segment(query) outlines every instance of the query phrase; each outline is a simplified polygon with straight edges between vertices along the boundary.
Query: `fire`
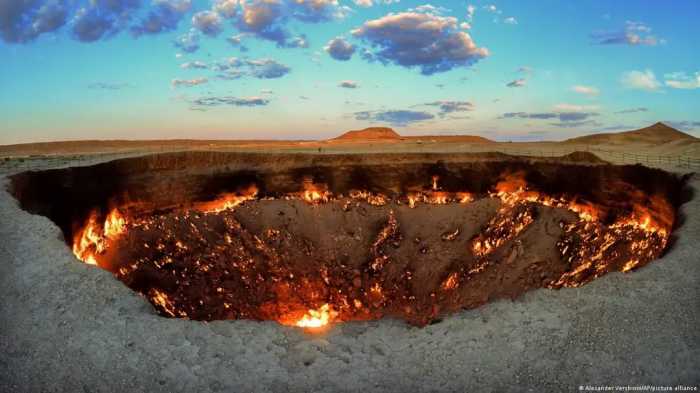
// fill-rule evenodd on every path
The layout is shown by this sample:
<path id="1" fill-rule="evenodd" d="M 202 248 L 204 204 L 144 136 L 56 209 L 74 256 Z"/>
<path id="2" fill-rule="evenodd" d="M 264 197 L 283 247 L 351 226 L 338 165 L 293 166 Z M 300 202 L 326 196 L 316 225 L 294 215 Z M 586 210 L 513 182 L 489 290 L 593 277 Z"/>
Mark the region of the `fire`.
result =
<path id="1" fill-rule="evenodd" d="M 276 320 L 283 325 L 312 329 L 322 328 L 338 321 L 378 318 L 389 308 L 400 304 L 406 317 L 423 323 L 421 307 L 437 307 L 442 302 L 452 302 L 470 290 L 470 279 L 494 276 L 493 272 L 512 268 L 527 245 L 546 227 L 548 238 L 556 274 L 535 269 L 521 273 L 536 278 L 531 286 L 554 288 L 579 286 L 610 271 L 633 271 L 658 257 L 665 247 L 673 224 L 674 208 L 663 196 L 649 196 L 635 189 L 624 189 L 630 200 L 613 199 L 609 202 L 577 195 L 547 194 L 526 181 L 524 173 L 507 173 L 488 191 L 479 194 L 450 190 L 435 176 L 423 180 L 423 185 L 411 185 L 403 195 L 387 195 L 367 190 L 351 190 L 345 195 L 332 193 L 327 185 L 305 178 L 299 189 L 281 196 L 259 196 L 257 186 L 221 195 L 216 200 L 149 216 L 124 215 L 126 207 L 111 210 L 106 216 L 96 211 L 91 213 L 73 239 L 73 253 L 85 263 L 106 266 L 106 251 L 121 241 L 133 248 L 134 257 L 113 269 L 121 281 L 143 283 L 143 271 L 155 277 L 166 276 L 168 285 L 150 284 L 137 288 L 162 315 L 202 320 L 247 318 Z M 276 199 L 308 202 L 314 205 L 336 202 L 346 210 L 361 203 L 382 207 L 387 216 L 383 226 L 372 229 L 369 254 L 357 268 L 340 264 L 326 270 L 303 272 L 290 263 L 283 247 L 298 246 L 305 255 L 299 258 L 314 258 L 316 244 L 280 227 L 251 232 L 239 221 L 233 209 L 247 201 Z M 394 252 L 405 241 L 414 242 L 421 253 L 432 253 L 436 246 L 401 231 L 407 220 L 406 207 L 414 208 L 419 204 L 464 204 L 490 197 L 489 209 L 501 202 L 493 216 L 479 218 L 482 227 L 478 231 L 462 225 L 440 228 L 444 248 L 454 247 L 465 259 L 457 257 L 431 289 L 432 295 L 428 300 L 411 291 L 416 280 L 410 267 L 395 268 L 401 255 Z M 269 293 L 276 294 L 261 306 L 258 301 Z M 390 275 L 401 277 L 403 281 L 386 281 Z M 320 307 L 306 310 L 309 302 Z M 129 231 L 129 240 L 118 239 Z M 226 281 L 237 282 L 233 285 L 221 285 Z M 552 208 L 571 212 L 553 212 Z"/>
<path id="2" fill-rule="evenodd" d="M 465 192 L 458 192 L 457 194 L 456 192 L 456 197 L 459 203 L 469 203 L 474 201 L 474 197 L 471 193 Z"/>
<path id="3" fill-rule="evenodd" d="M 301 198 L 305 201 L 311 203 L 317 203 L 328 202 L 332 197 L 332 193 L 328 191 L 327 185 L 323 184 L 314 184 L 312 179 L 308 178 L 305 178 L 302 183 L 303 187 L 303 191 L 301 193 Z"/>
<path id="4" fill-rule="evenodd" d="M 333 321 L 337 317 L 338 313 L 327 303 L 316 310 L 310 308 L 307 313 L 300 319 L 295 323 L 295 326 L 303 328 L 319 328 L 327 325 Z"/>
<path id="5" fill-rule="evenodd" d="M 526 203 L 515 205 L 507 205 L 499 210 L 497 214 L 473 241 L 472 248 L 473 253 L 479 257 L 483 257 L 489 254 L 509 240 L 514 238 L 526 229 L 535 219 L 535 210 L 531 204 Z"/>
<path id="6" fill-rule="evenodd" d="M 459 285 L 458 280 L 458 275 L 455 271 L 448 276 L 442 284 L 441 286 L 443 290 L 451 290 L 455 288 Z"/>
<path id="7" fill-rule="evenodd" d="M 73 246 L 73 252 L 76 257 L 87 264 L 94 265 L 98 265 L 97 256 L 104 253 L 108 247 L 108 243 L 125 233 L 126 229 L 126 218 L 120 213 L 118 209 L 113 209 L 107 216 L 103 224 L 99 225 L 97 212 L 93 211 L 90 215 L 84 227 L 74 235 Z"/>
<path id="8" fill-rule="evenodd" d="M 589 202 L 575 198 L 568 199 L 564 196 L 553 197 L 530 189 L 524 178 L 524 172 L 502 174 L 502 180 L 495 185 L 496 192 L 491 195 L 500 199 L 504 204 L 513 205 L 524 202 L 534 202 L 550 207 L 565 208 L 577 214 L 581 220 L 589 222 L 601 220 L 601 216 L 605 213 L 604 209 Z M 650 196 L 645 204 L 639 190 L 630 191 L 633 211 L 629 216 L 619 217 L 613 226 L 622 226 L 629 225 L 647 232 L 657 232 L 663 236 L 667 235 L 673 224 L 674 210 L 665 199 L 657 195 Z"/>
<path id="9" fill-rule="evenodd" d="M 157 289 L 153 289 L 151 299 L 153 303 L 160 307 L 163 311 L 172 317 L 175 317 L 176 315 L 174 306 L 166 294 L 161 291 Z"/>
<path id="10" fill-rule="evenodd" d="M 126 220 L 120 213 L 117 209 L 113 209 L 108 215 L 105 221 L 104 228 L 104 233 L 107 238 L 113 238 L 125 232 L 126 230 Z"/>
<path id="11" fill-rule="evenodd" d="M 370 192 L 361 190 L 351 190 L 349 195 L 352 199 L 364 201 L 371 205 L 378 206 L 383 206 L 387 204 L 388 200 L 386 196 L 379 194 L 374 194 Z"/>
<path id="12" fill-rule="evenodd" d="M 205 213 L 218 213 L 223 211 L 232 209 L 247 201 L 255 199 L 258 193 L 258 188 L 254 185 L 250 185 L 250 186 L 235 193 L 227 193 L 221 194 L 215 201 L 204 202 L 195 204 L 194 208 Z"/>
<path id="13" fill-rule="evenodd" d="M 629 261 L 623 265 L 622 270 L 623 272 L 627 272 L 631 270 L 635 267 L 636 267 L 639 262 L 638 260 L 634 260 L 634 259 Z"/>

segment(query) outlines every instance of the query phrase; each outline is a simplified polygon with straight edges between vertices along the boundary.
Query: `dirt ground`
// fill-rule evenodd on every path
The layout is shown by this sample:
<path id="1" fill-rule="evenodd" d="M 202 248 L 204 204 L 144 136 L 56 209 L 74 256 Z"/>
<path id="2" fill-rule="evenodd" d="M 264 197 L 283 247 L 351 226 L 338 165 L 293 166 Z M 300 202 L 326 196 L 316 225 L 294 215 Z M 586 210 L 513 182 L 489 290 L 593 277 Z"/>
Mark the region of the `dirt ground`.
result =
<path id="1" fill-rule="evenodd" d="M 393 319 L 339 324 L 324 332 L 312 334 L 272 322 L 224 321 L 205 323 L 159 317 L 150 305 L 107 272 L 78 262 L 65 244 L 60 229 L 45 217 L 32 215 L 20 209 L 16 200 L 4 191 L 8 181 L 5 176 L 18 171 L 92 164 L 120 157 L 143 154 L 144 150 L 120 149 L 100 152 L 43 153 L 39 156 L 0 160 L 0 369 L 0 392 L 32 391 L 239 392 L 373 391 L 392 392 L 494 391 L 578 391 L 580 385 L 626 385 L 700 386 L 700 294 L 697 243 L 700 233 L 700 176 L 694 175 L 688 184 L 697 196 L 680 208 L 685 220 L 676 232 L 677 241 L 663 258 L 631 274 L 611 273 L 580 288 L 532 291 L 514 301 L 497 301 L 473 310 L 460 312 L 421 329 Z M 444 152 L 468 151 L 477 145 L 409 142 L 413 145 L 381 144 L 321 146 L 320 154 L 346 150 L 361 152 L 396 149 Z M 318 152 L 319 145 L 283 145 L 207 147 L 228 150 L 246 149 Z M 517 144 L 520 150 L 552 147 L 552 152 L 577 149 L 563 144 Z M 667 154 L 699 154 L 694 146 L 665 147 Z M 689 169 L 668 162 L 654 164 L 683 174 Z M 624 150 L 641 152 L 641 148 L 626 146 Z"/>
<path id="2" fill-rule="evenodd" d="M 502 152 L 515 155 L 536 156 L 560 156 L 576 151 L 590 151 L 609 162 L 634 164 L 638 162 L 650 166 L 672 168 L 687 168 L 689 159 L 691 169 L 700 169 L 700 139 L 675 140 L 665 143 L 658 143 L 642 138 L 595 142 L 564 141 L 560 142 L 479 142 L 476 136 L 427 136 L 422 137 L 407 137 L 396 140 L 360 140 L 292 141 L 180 140 L 126 141 L 88 141 L 43 143 L 0 146 L 0 168 L 7 170 L 18 170 L 47 165 L 53 167 L 67 160 L 90 161 L 108 156 L 120 157 L 153 153 L 199 150 L 212 151 L 284 153 L 340 154 L 389 153 L 451 153 Z"/>

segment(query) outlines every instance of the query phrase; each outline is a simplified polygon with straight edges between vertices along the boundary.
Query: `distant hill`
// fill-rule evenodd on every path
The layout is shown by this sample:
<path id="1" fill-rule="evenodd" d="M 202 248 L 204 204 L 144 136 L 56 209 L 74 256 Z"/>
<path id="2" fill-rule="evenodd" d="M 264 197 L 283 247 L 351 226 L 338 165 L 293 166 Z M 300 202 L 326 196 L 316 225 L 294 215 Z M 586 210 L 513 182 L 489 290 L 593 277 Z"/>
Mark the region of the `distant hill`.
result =
<path id="1" fill-rule="evenodd" d="M 376 139 L 385 140 L 400 140 L 401 136 L 391 128 L 385 127 L 371 127 L 360 130 L 356 130 L 348 131 L 332 140 L 378 140 Z"/>
<path id="2" fill-rule="evenodd" d="M 636 130 L 616 133 L 607 133 L 595 134 L 569 139 L 563 142 L 586 144 L 614 144 L 635 143 L 662 144 L 683 141 L 691 142 L 698 141 L 698 138 L 689 135 L 660 122 L 658 122 L 650 126 Z"/>
<path id="3" fill-rule="evenodd" d="M 467 135 L 431 135 L 409 136 L 402 136 L 391 128 L 387 127 L 371 127 L 360 130 L 355 130 L 349 131 L 335 138 L 330 141 L 345 141 L 349 142 L 356 141 L 406 141 L 429 142 L 450 142 L 473 143 L 492 143 L 493 141 L 479 136 Z"/>
<path id="4" fill-rule="evenodd" d="M 416 140 L 426 142 L 433 142 L 476 143 L 494 143 L 494 141 L 480 136 L 470 135 L 423 135 L 421 136 L 410 136 L 402 137 L 402 139 L 409 140 Z"/>

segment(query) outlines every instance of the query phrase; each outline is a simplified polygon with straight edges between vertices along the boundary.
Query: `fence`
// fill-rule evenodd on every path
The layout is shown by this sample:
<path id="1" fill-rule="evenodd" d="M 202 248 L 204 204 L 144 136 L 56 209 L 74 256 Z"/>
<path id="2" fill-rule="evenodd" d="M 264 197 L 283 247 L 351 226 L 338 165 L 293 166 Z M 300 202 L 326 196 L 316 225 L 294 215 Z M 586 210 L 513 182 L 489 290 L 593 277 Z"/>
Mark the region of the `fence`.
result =
<path id="1" fill-rule="evenodd" d="M 643 153 L 630 153 L 626 152 L 602 149 L 594 147 L 588 147 L 584 150 L 597 155 L 602 159 L 615 163 L 628 164 L 644 164 L 648 166 L 673 166 L 681 168 L 696 169 L 700 169 L 700 158 L 694 158 L 687 156 L 660 155 Z M 535 156 L 540 156 L 544 157 L 551 156 L 559 156 L 563 155 L 561 151 L 546 151 L 524 151 L 525 154 L 521 153 L 513 153 L 518 155 Z"/>
<path id="2" fill-rule="evenodd" d="M 588 146 L 584 147 L 574 147 L 567 149 L 563 149 L 558 146 L 551 149 L 520 149 L 513 147 L 508 147 L 488 145 L 479 146 L 475 145 L 468 146 L 470 147 L 463 146 L 458 150 L 473 152 L 496 152 L 518 156 L 541 157 L 558 157 L 578 151 L 586 151 L 595 154 L 602 159 L 617 164 L 643 164 L 649 166 L 666 166 L 691 169 L 700 169 L 700 157 L 694 157 L 678 155 L 663 155 L 644 153 L 633 153 L 602 149 L 595 147 Z M 430 151 L 429 145 L 423 145 L 428 148 L 422 151 Z M 456 152 L 457 149 L 450 149 L 450 152 Z"/>

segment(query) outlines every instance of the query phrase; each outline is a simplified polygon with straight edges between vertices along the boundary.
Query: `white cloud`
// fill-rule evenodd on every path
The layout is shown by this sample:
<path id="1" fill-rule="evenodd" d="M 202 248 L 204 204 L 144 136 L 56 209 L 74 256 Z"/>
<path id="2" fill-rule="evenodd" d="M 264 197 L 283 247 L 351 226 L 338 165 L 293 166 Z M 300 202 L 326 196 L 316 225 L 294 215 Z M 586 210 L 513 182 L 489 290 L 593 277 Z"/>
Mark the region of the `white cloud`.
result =
<path id="1" fill-rule="evenodd" d="M 563 103 L 561 103 L 554 106 L 554 110 L 558 112 L 587 112 L 599 110 L 599 106 L 595 105 L 582 105 Z"/>
<path id="2" fill-rule="evenodd" d="M 657 91 L 661 86 L 660 82 L 656 78 L 655 74 L 652 70 L 648 69 L 644 71 L 637 71 L 635 70 L 626 72 L 622 74 L 621 83 L 626 87 L 632 89 L 637 89 L 649 91 Z"/>
<path id="3" fill-rule="evenodd" d="M 237 15 L 239 9 L 240 1 L 238 0 L 215 0 L 212 9 L 221 15 L 226 18 L 232 18 Z"/>
<path id="4" fill-rule="evenodd" d="M 222 28 L 221 22 L 222 24 L 221 18 L 218 13 L 210 11 L 203 11 L 195 14 L 192 18 L 192 23 L 193 27 L 200 31 L 204 34 L 210 36 L 217 36 L 221 32 Z"/>
<path id="5" fill-rule="evenodd" d="M 513 17 L 508 17 L 504 19 L 503 22 L 507 24 L 516 25 L 518 24 L 517 20 Z"/>
<path id="6" fill-rule="evenodd" d="M 592 96 L 597 96 L 599 93 L 599 89 L 595 87 L 591 86 L 577 85 L 572 87 L 572 91 L 582 94 Z"/>
<path id="7" fill-rule="evenodd" d="M 490 4 L 488 5 L 483 6 L 483 9 L 489 12 L 499 14 L 502 12 L 493 4 Z"/>
<path id="8" fill-rule="evenodd" d="M 664 75 L 665 79 L 665 84 L 671 88 L 680 89 L 696 89 L 700 88 L 700 72 L 696 72 L 692 77 L 683 72 L 677 72 Z"/>
<path id="9" fill-rule="evenodd" d="M 190 62 L 187 62 L 180 65 L 181 69 L 207 69 L 208 65 L 205 63 L 201 61 L 194 61 Z"/>
<path id="10" fill-rule="evenodd" d="M 370 7 L 373 5 L 373 1 L 371 0 L 354 0 L 354 2 L 357 6 L 364 7 Z"/>
<path id="11" fill-rule="evenodd" d="M 473 5 L 469 4 L 468 6 L 467 4 L 467 19 L 472 22 L 476 9 L 477 8 Z"/>

